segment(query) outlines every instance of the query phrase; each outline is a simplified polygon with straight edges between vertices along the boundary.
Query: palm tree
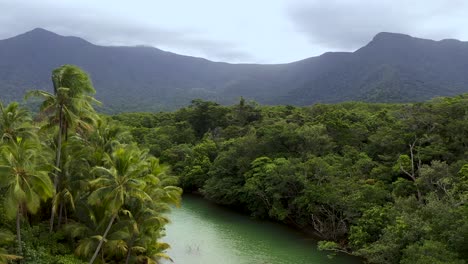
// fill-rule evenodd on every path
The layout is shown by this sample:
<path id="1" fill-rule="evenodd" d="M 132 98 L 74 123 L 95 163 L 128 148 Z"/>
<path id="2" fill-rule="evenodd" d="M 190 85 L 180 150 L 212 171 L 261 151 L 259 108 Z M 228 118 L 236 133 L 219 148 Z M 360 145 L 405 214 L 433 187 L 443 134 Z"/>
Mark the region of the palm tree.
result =
<path id="1" fill-rule="evenodd" d="M 7 230 L 0 230 L 0 263 L 10 263 L 7 261 L 13 260 L 17 260 L 21 259 L 21 257 L 16 255 L 8 254 L 8 252 L 5 248 L 1 247 L 7 245 L 13 241 L 14 241 L 14 237 L 12 233 Z"/>
<path id="2" fill-rule="evenodd" d="M 112 153 L 116 147 L 123 143 L 123 144 L 132 142 L 132 137 L 129 131 L 131 129 L 126 129 L 120 125 L 116 124 L 117 123 L 111 121 L 110 118 L 102 118 L 96 121 L 96 125 L 93 130 L 86 139 L 86 145 L 89 147 L 88 154 L 92 154 L 87 159 L 92 166 L 103 166 L 104 157 L 105 153 Z"/>
<path id="3" fill-rule="evenodd" d="M 90 172 L 93 166 L 91 159 L 95 152 L 90 146 L 89 148 L 87 141 L 78 135 L 72 135 L 63 146 L 63 152 L 60 185 L 56 194 L 52 202 L 52 205 L 56 210 L 58 217 L 57 226 L 59 229 L 64 215 L 65 219 L 67 223 L 69 213 L 75 210 L 75 203 L 87 198 L 88 194 L 89 180 L 93 179 L 89 172 Z"/>
<path id="4" fill-rule="evenodd" d="M 16 139 L 16 137 L 23 137 L 21 138 L 33 137 L 34 131 L 32 128 L 30 115 L 26 109 L 21 108 L 17 102 L 13 102 L 5 107 L 0 101 L 0 141 L 3 142 Z"/>
<path id="5" fill-rule="evenodd" d="M 130 263 L 131 259 L 137 260 L 143 263 L 150 263 L 158 261 L 159 258 L 170 259 L 164 252 L 169 246 L 166 244 L 158 242 L 158 239 L 162 237 L 164 225 L 170 221 L 164 214 L 170 212 L 170 204 L 179 206 L 182 191 L 180 188 L 172 186 L 176 184 L 176 178 L 168 174 L 169 167 L 160 164 L 158 158 L 150 157 L 145 160 L 148 172 L 143 177 L 146 183 L 145 192 L 152 197 L 152 201 L 140 202 L 137 200 L 132 200 L 126 205 L 129 210 L 128 214 L 127 227 L 126 227 L 128 236 L 125 239 L 127 251 L 126 260 L 126 264 Z"/>
<path id="6" fill-rule="evenodd" d="M 100 103 L 92 97 L 95 92 L 90 79 L 88 75 L 77 66 L 69 65 L 64 65 L 52 71 L 52 81 L 54 89 L 54 94 L 38 90 L 28 92 L 26 97 L 35 96 L 45 98 L 40 108 L 42 114 L 47 116 L 49 120 L 46 127 L 52 127 L 58 125 L 58 130 L 56 144 L 56 152 L 55 167 L 57 168 L 54 179 L 54 186 L 57 193 L 61 193 L 58 189 L 60 180 L 60 172 L 62 168 L 61 162 L 63 138 L 67 139 L 69 129 L 74 127 L 79 131 L 90 129 L 93 122 L 97 119 L 97 115 L 92 106 L 93 103 Z M 50 224 L 50 231 L 53 231 L 55 213 L 57 206 L 52 206 Z"/>
<path id="7" fill-rule="evenodd" d="M 98 206 L 108 211 L 110 219 L 95 251 L 89 263 L 92 264 L 95 260 L 119 212 L 124 204 L 131 198 L 137 199 L 141 201 L 150 201 L 153 199 L 144 191 L 146 182 L 142 179 L 147 172 L 146 165 L 143 161 L 146 155 L 133 146 L 120 146 L 111 154 L 105 154 L 105 167 L 96 167 L 91 171 L 99 177 L 89 183 L 95 188 L 88 198 L 89 203 L 94 206 Z"/>
<path id="8" fill-rule="evenodd" d="M 124 211 L 127 219 L 123 222 L 126 224 L 124 228 L 126 236 L 122 238 L 125 243 L 126 253 L 126 258 L 125 263 L 129 264 L 132 257 L 133 259 L 144 256 L 151 244 L 157 243 L 157 241 L 162 235 L 163 226 L 169 222 L 168 218 L 161 214 L 158 207 L 152 208 L 156 201 L 150 201 L 142 203 L 136 200 L 128 202 L 127 207 L 129 210 Z"/>
<path id="9" fill-rule="evenodd" d="M 21 237 L 20 227 L 22 214 L 25 210 L 34 214 L 39 208 L 40 204 L 40 200 L 45 200 L 53 196 L 54 192 L 52 183 L 48 175 L 52 167 L 46 165 L 47 150 L 41 147 L 39 143 L 35 140 L 24 140 L 21 138 L 16 138 L 1 147 L 0 164 L 0 187 L 5 188 L 5 207 L 7 217 L 12 218 L 16 217 L 16 222 L 18 246 L 18 253 L 22 256 Z"/>
<path id="10" fill-rule="evenodd" d="M 149 245 L 144 255 L 138 257 L 139 263 L 157 264 L 161 264 L 160 259 L 164 259 L 168 260 L 173 261 L 166 253 L 164 253 L 166 250 L 170 248 L 169 244 L 162 242 L 156 242 Z"/>
<path id="11" fill-rule="evenodd" d="M 105 153 L 112 153 L 113 149 L 122 142 L 129 142 L 131 135 L 120 126 L 110 122 L 105 118 L 97 120 L 96 125 L 92 130 L 80 135 L 76 134 L 70 137 L 65 143 L 63 147 L 62 164 L 61 176 L 59 190 L 53 201 L 54 208 L 58 208 L 57 212 L 58 218 L 58 227 L 60 227 L 64 215 L 67 222 L 67 213 L 71 211 L 67 209 L 75 210 L 75 203 L 82 199 L 84 195 L 89 196 L 89 186 L 88 181 L 91 180 L 93 175 L 89 173 L 94 166 L 103 166 Z"/>
<path id="12" fill-rule="evenodd" d="M 114 121 L 114 122 L 109 118 L 102 118 L 97 121 L 94 131 L 90 136 L 89 140 L 93 145 L 97 149 L 110 153 L 112 152 L 114 148 L 120 144 L 128 143 L 132 141 L 131 133 L 129 133 L 129 129 L 125 129 L 122 125 L 118 124 Z"/>
<path id="13" fill-rule="evenodd" d="M 182 189 L 176 186 L 178 183 L 178 178 L 174 176 L 169 174 L 169 166 L 160 163 L 158 158 L 152 157 L 147 158 L 147 164 L 149 172 L 145 178 L 148 183 L 145 191 L 147 191 L 155 201 L 158 201 L 154 205 L 160 204 L 164 204 L 165 206 L 161 205 L 162 210 L 164 210 L 160 213 L 169 211 L 168 205 L 172 205 L 179 206 L 181 201 Z"/>
<path id="14" fill-rule="evenodd" d="M 100 241 L 107 225 L 106 211 L 101 208 L 89 206 L 85 201 L 79 201 L 77 207 L 78 213 L 75 219 L 65 225 L 64 230 L 71 238 L 79 240 L 75 249 L 75 255 L 82 257 L 90 257 L 92 256 Z M 105 238 L 107 247 L 103 246 L 101 251 L 101 255 L 104 259 L 103 251 L 113 256 L 116 256 L 119 250 L 122 251 L 127 250 L 120 246 L 122 234 L 125 230 L 120 226 L 114 224 Z M 121 253 L 121 259 L 125 253 Z"/>
<path id="15" fill-rule="evenodd" d="M 121 238 L 125 242 L 126 253 L 125 262 L 126 264 L 130 263 L 131 259 L 151 259 L 156 257 L 156 253 L 151 249 L 154 245 L 159 243 L 158 239 L 162 238 L 164 225 L 168 223 L 169 219 L 163 215 L 158 211 L 151 208 L 149 202 L 130 208 L 135 211 L 136 211 L 134 216 L 128 213 L 129 219 L 125 222 L 126 224 L 125 228 L 124 228 L 126 236 Z M 162 250 L 161 252 L 157 252 L 160 257 L 168 259 Z"/>

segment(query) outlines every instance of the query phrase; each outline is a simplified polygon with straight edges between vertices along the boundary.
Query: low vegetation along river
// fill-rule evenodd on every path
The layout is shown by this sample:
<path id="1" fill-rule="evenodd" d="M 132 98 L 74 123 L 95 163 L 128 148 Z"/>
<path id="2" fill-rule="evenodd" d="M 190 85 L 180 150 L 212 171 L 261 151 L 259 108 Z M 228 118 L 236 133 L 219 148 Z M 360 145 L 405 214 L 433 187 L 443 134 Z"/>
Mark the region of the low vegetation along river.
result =
<path id="1" fill-rule="evenodd" d="M 259 221 L 213 204 L 197 196 L 184 195 L 182 207 L 173 210 L 171 214 L 172 223 L 167 226 L 167 235 L 163 241 L 170 243 L 173 248 L 168 252 L 176 264 L 319 264 L 324 263 L 331 264 L 360 263 L 359 259 L 341 255 L 330 259 L 325 252 L 321 252 L 316 249 L 316 242 L 297 231 L 280 224 L 264 221 Z"/>

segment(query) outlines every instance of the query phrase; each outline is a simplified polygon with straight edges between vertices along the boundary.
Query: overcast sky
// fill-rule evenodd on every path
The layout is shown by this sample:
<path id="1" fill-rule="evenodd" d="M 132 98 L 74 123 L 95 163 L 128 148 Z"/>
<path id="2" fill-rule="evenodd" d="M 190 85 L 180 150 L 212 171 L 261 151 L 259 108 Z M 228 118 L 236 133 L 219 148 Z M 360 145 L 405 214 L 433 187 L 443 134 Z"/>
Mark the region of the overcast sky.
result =
<path id="1" fill-rule="evenodd" d="M 217 61 L 267 63 L 276 63 L 289 62 L 315 56 L 327 51 L 352 51 L 368 43 L 375 34 L 382 31 L 404 33 L 419 37 L 435 39 L 454 38 L 468 41 L 468 1 L 462 0 L 288 0 L 101 0 L 0 0 L 0 39 L 11 37 L 37 27 L 41 27 L 63 35 L 70 35 L 82 37 L 95 44 L 108 45 L 148 45 L 181 54 L 202 57 Z"/>

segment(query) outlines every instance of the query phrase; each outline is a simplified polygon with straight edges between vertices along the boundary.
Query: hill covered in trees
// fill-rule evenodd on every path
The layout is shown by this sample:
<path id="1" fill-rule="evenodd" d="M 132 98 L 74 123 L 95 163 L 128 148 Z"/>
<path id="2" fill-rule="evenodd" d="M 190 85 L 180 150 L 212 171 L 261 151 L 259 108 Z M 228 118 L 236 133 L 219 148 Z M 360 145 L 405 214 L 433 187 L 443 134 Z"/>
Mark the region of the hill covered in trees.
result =
<path id="1" fill-rule="evenodd" d="M 27 89 L 44 89 L 52 92 L 49 74 L 51 70 L 64 64 L 74 64 L 80 66 L 92 76 L 97 92 L 96 97 L 104 103 L 104 111 L 111 112 L 168 110 L 188 105 L 193 98 L 200 98 L 224 104 L 234 104 L 240 96 L 265 104 L 308 105 L 319 102 L 325 103 L 355 100 L 374 102 L 403 102 L 424 101 L 436 96 L 448 96 L 468 92 L 468 43 L 455 40 L 436 41 L 414 38 L 406 35 L 380 32 L 369 44 L 354 52 L 334 52 L 292 63 L 273 65 L 243 64 L 231 64 L 180 55 L 149 47 L 112 47 L 98 46 L 76 37 L 66 37 L 41 29 L 36 29 L 21 35 L 0 41 L 0 91 L 4 101 L 20 100 Z"/>
<path id="2" fill-rule="evenodd" d="M 132 128 L 131 133 L 136 140 L 162 161 L 171 165 L 185 192 L 196 192 L 217 203 L 241 210 L 255 217 L 271 219 L 291 225 L 313 233 L 322 240 L 319 244 L 320 249 L 343 252 L 363 257 L 370 263 L 391 264 L 460 264 L 468 262 L 468 96 L 436 98 L 423 103 L 397 104 L 356 103 L 318 104 L 308 107 L 278 106 L 261 106 L 241 100 L 238 104 L 227 107 L 209 101 L 196 100 L 189 106 L 172 113 L 124 113 L 112 118 Z"/>

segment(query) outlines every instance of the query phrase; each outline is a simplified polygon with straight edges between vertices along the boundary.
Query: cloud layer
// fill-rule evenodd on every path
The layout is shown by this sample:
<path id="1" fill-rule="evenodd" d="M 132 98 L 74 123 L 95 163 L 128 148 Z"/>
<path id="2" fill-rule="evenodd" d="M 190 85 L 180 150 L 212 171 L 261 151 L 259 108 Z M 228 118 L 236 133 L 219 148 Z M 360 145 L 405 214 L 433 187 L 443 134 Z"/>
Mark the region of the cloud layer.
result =
<path id="1" fill-rule="evenodd" d="M 202 57 L 218 61 L 268 63 L 289 62 L 319 55 L 327 51 L 352 51 L 366 44 L 378 33 L 383 31 L 408 34 L 413 36 L 434 39 L 455 38 L 468 41 L 468 1 L 464 0 L 282 0 L 244 0 L 230 1 L 208 0 L 187 1 L 183 0 L 140 0 L 136 1 L 116 0 L 40 0 L 0 0 L 0 39 L 14 36 L 38 27 L 44 28 L 63 35 L 69 35 L 81 37 L 93 43 L 103 45 L 144 45 L 153 46 L 176 53 Z"/>
<path id="2" fill-rule="evenodd" d="M 379 32 L 387 32 L 404 33 L 420 37 L 439 39 L 456 37 L 463 38 L 468 36 L 466 26 L 468 22 L 468 6 L 467 1 L 454 0 L 450 1 L 430 0 L 416 0 L 412 1 L 400 0 L 338 0 L 318 1 L 314 0 L 306 2 L 297 2 L 288 8 L 287 13 L 289 18 L 300 32 L 306 35 L 312 44 L 324 46 L 334 49 L 348 50 L 357 48 L 363 45 Z"/>
<path id="3" fill-rule="evenodd" d="M 69 8 L 45 1 L 41 3 L 21 0 L 16 2 L 0 0 L 1 12 L 5 14 L 0 17 L 0 24 L 9 26 L 0 28 L 0 39 L 10 37 L 38 27 L 44 28 L 60 34 L 82 37 L 95 44 L 108 45 L 143 45 L 154 46 L 164 49 L 185 52 L 197 56 L 201 56 L 230 61 L 247 61 L 252 59 L 251 54 L 240 49 L 233 43 L 214 39 L 204 38 L 203 33 L 190 29 L 167 29 L 141 21 L 101 13 L 93 9 L 84 7 L 74 8 Z"/>

